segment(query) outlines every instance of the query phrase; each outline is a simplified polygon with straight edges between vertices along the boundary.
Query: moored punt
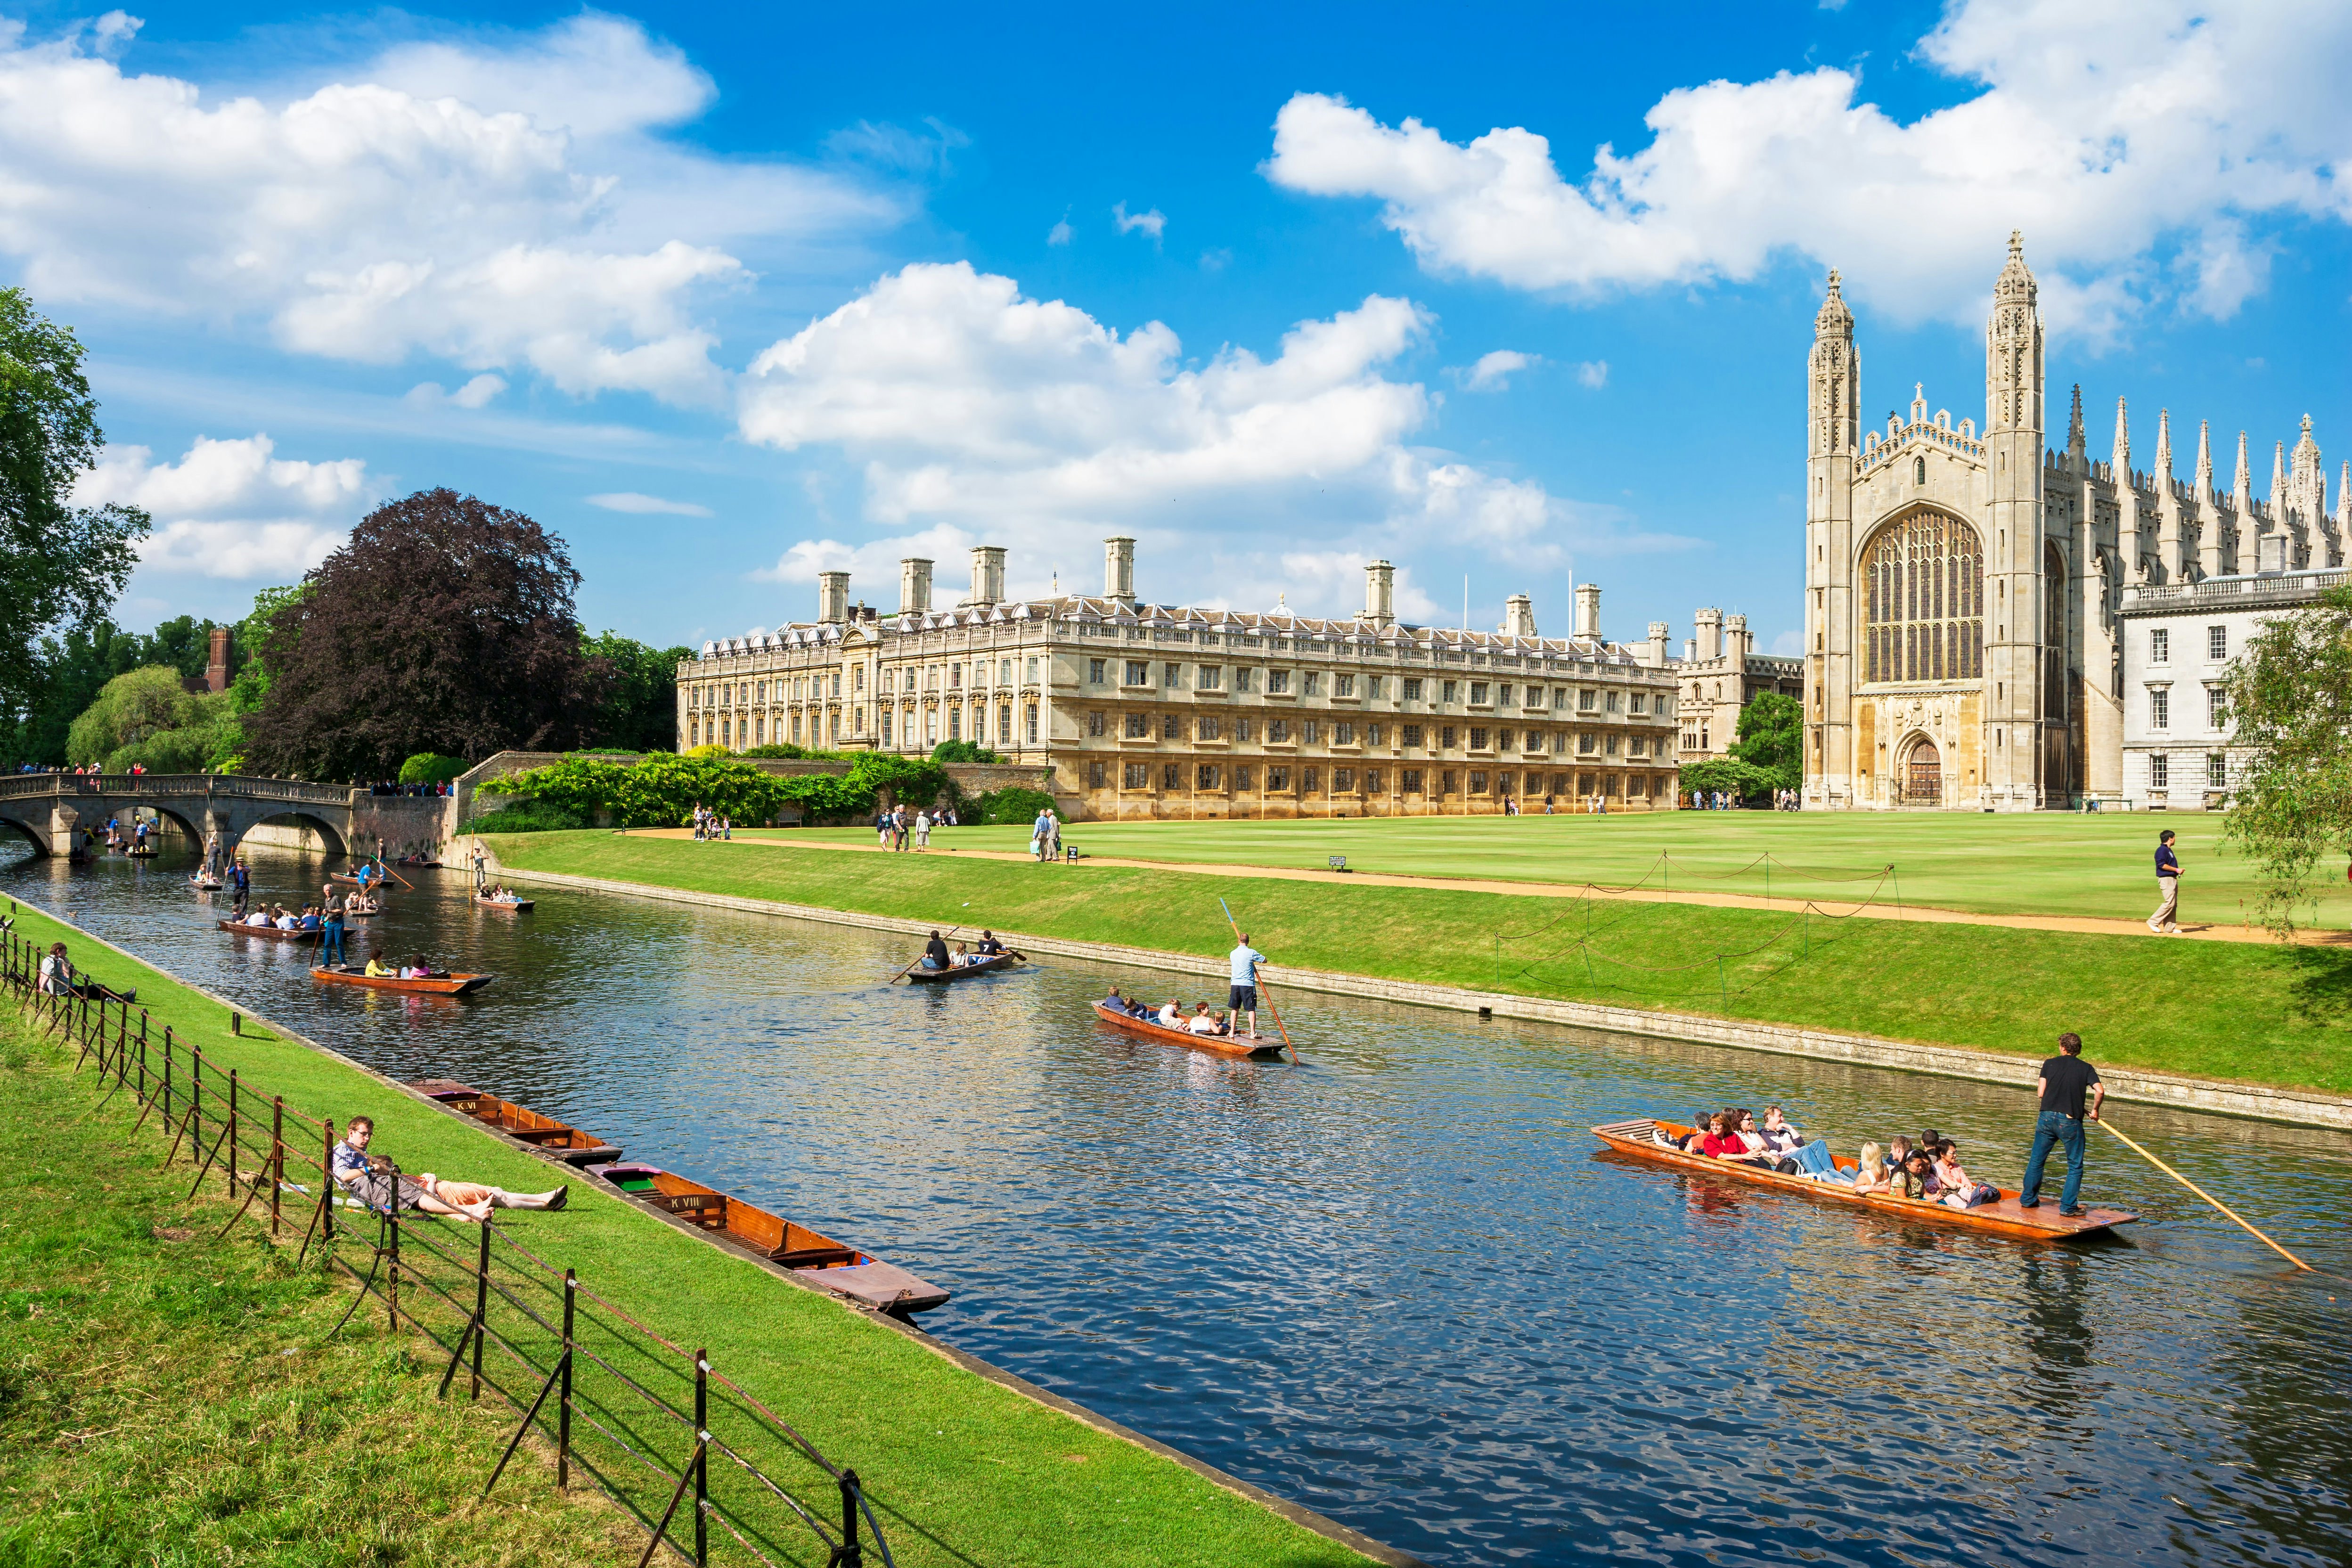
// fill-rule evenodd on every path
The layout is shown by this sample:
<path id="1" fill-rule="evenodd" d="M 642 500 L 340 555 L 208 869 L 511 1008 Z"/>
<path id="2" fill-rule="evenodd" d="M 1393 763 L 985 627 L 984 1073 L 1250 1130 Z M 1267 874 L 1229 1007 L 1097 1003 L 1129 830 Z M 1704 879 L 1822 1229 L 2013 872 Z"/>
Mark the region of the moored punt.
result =
<path id="1" fill-rule="evenodd" d="M 482 987 L 495 978 L 493 974 L 454 973 L 442 976 L 413 978 L 368 974 L 357 966 L 327 967 L 319 965 L 311 970 L 313 979 L 380 990 L 432 994 L 462 995 Z"/>
<path id="2" fill-rule="evenodd" d="M 1187 1029 L 1169 1027 L 1155 1021 L 1129 1016 L 1098 1001 L 1094 1005 L 1099 1020 L 1114 1028 L 1189 1048 L 1236 1058 L 1268 1058 L 1278 1057 L 1285 1047 L 1279 1039 L 1265 1037 L 1195 1035 Z"/>
<path id="3" fill-rule="evenodd" d="M 2061 1216 L 2049 1198 L 2034 1209 L 2021 1208 L 2016 1192 L 2003 1190 L 1998 1201 L 1960 1211 L 1937 1202 L 1900 1198 L 1884 1194 L 1858 1194 L 1841 1183 L 1690 1154 L 1658 1142 L 1658 1135 L 1678 1140 L 1692 1130 L 1671 1122 L 1644 1118 L 1603 1125 L 1591 1130 L 1612 1150 L 1638 1159 L 1779 1188 L 1896 1217 L 2020 1239 L 2054 1241 L 2104 1233 L 2117 1226 L 2135 1222 L 2137 1215 L 2110 1208 L 2087 1208 L 2074 1217 Z M 1834 1167 L 1844 1173 L 1855 1170 L 1858 1163 L 1848 1157 L 1833 1157 Z"/>
<path id="4" fill-rule="evenodd" d="M 322 932 L 320 929 L 284 930 L 275 926 L 256 925 L 232 920 L 222 920 L 217 922 L 219 929 L 243 935 L 280 941 L 316 942 L 321 940 Z"/>
<path id="5" fill-rule="evenodd" d="M 979 974 L 1010 967 L 1021 961 L 1018 955 L 1008 952 L 985 957 L 970 963 L 942 970 L 922 968 L 919 963 L 905 972 L 905 976 L 910 983 L 941 984 L 970 979 Z"/>
<path id="6" fill-rule="evenodd" d="M 946 1303 L 950 1292 L 863 1252 L 726 1194 L 646 1163 L 617 1163 L 595 1166 L 592 1171 L 622 1191 L 755 1255 L 791 1269 L 801 1278 L 825 1289 L 893 1315 L 905 1316 Z"/>
<path id="7" fill-rule="evenodd" d="M 547 1152 L 577 1167 L 619 1160 L 625 1152 L 590 1133 L 455 1080 L 436 1079 L 413 1080 L 408 1087 L 477 1119 L 513 1140 Z"/>

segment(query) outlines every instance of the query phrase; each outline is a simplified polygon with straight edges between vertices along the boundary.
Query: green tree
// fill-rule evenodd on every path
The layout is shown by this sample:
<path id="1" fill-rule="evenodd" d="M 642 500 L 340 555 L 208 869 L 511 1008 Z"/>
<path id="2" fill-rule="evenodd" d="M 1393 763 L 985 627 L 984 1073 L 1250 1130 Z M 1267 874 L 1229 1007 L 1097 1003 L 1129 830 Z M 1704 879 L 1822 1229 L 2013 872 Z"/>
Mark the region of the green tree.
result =
<path id="1" fill-rule="evenodd" d="M 93 702 L 71 723 L 66 759 L 76 765 L 97 764 L 109 773 L 128 772 L 135 763 L 156 773 L 194 773 L 215 764 L 237 737 L 226 694 L 190 693 L 175 667 L 157 664 L 136 669 L 109 680 Z"/>
<path id="2" fill-rule="evenodd" d="M 683 646 L 659 649 L 608 630 L 596 637 L 583 638 L 583 651 L 593 666 L 598 667 L 603 683 L 590 727 L 593 744 L 637 752 L 667 751 L 677 742 L 677 670 L 679 661 L 692 657 L 692 650 Z"/>
<path id="3" fill-rule="evenodd" d="M 937 743 L 930 754 L 932 761 L 940 763 L 998 763 L 1003 760 L 999 754 L 971 741 L 949 741 Z"/>
<path id="4" fill-rule="evenodd" d="M 2318 604 L 2270 619 L 2246 644 L 2229 673 L 2226 696 L 2235 744 L 2250 749 L 2232 795 L 2224 832 L 2248 852 L 2258 868 L 2262 890 L 2255 915 L 2282 939 L 2293 936 L 2296 905 L 2306 901 L 2322 857 L 2352 854 L 2352 585 L 2332 589 Z"/>
<path id="5" fill-rule="evenodd" d="M 67 622 L 95 627 L 122 591 L 136 560 L 134 546 L 152 526 L 145 512 L 123 506 L 75 507 L 68 499 L 76 479 L 94 466 L 105 442 L 82 366 L 83 350 L 71 331 L 40 316 L 21 289 L 0 289 L 0 712 L 21 723 L 39 693 L 44 671 L 42 636 Z"/>
<path id="6" fill-rule="evenodd" d="M 1727 754 L 1769 776 L 1770 782 L 1764 788 L 1793 789 L 1801 786 L 1802 775 L 1802 704 L 1799 699 L 1781 693 L 1763 692 L 1750 699 L 1738 711 L 1735 740 Z"/>
<path id="7" fill-rule="evenodd" d="M 1747 762 L 1728 757 L 1685 763 L 1680 768 L 1679 784 L 1685 793 L 1727 792 L 1737 799 L 1744 800 L 1766 795 L 1777 785 L 1776 776 Z"/>

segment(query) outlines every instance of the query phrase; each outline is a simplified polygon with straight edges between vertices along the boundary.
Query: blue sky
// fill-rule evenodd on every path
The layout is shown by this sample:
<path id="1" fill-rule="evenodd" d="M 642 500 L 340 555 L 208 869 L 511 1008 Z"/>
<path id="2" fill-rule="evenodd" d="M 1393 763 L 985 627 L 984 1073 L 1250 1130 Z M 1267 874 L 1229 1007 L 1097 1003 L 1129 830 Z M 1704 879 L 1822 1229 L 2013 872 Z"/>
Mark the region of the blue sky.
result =
<path id="1" fill-rule="evenodd" d="M 2100 457 L 2126 395 L 2142 468 L 2167 407 L 2182 478 L 2210 417 L 2223 480 L 2242 427 L 2265 494 L 2273 447 L 2308 412 L 2333 473 L 2352 445 L 2343 370 L 2352 300 L 2352 16 L 2339 6 L 2205 7 L 1968 0 L 1951 6 L 1208 8 L 1106 17 L 1101 8 L 682 8 L 337 12 L 273 6 L 22 11 L 0 55 L 0 265 L 87 342 L 115 455 L 86 492 L 147 504 L 160 527 L 120 619 L 239 613 L 257 586 L 293 579 L 377 499 L 444 483 L 530 512 L 570 541 L 592 626 L 688 644 L 812 614 L 815 571 L 848 564 L 856 597 L 895 608 L 898 555 L 929 554 L 957 597 L 971 543 L 1007 545 L 1014 589 L 1099 588 L 1102 536 L 1140 538 L 1139 591 L 1158 599 L 1351 612 L 1368 556 L 1396 560 L 1409 613 L 1485 626 L 1527 591 L 1547 632 L 1567 628 L 1572 581 L 1599 581 L 1612 636 L 1665 619 L 1679 642 L 1700 604 L 1747 612 L 1768 648 L 1799 626 L 1803 360 L 1825 269 L 1841 266 L 1859 318 L 1865 411 L 1883 416 L 1924 381 L 1930 405 L 1982 420 L 1981 316 L 2010 228 L 2022 227 L 2051 322 L 2053 405 L 2080 380 Z"/>

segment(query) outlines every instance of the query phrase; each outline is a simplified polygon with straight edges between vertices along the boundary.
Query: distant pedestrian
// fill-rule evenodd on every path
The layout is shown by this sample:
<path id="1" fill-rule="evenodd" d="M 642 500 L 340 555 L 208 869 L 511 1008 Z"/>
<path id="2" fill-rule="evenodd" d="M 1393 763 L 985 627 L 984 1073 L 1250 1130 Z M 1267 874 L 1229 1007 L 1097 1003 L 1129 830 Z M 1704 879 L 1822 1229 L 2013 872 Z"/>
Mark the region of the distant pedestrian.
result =
<path id="1" fill-rule="evenodd" d="M 1050 832 L 1047 858 L 1057 861 L 1062 858 L 1061 828 L 1062 825 L 1057 814 L 1050 810 L 1046 813 Z"/>
<path id="2" fill-rule="evenodd" d="M 2147 922 L 2153 934 L 2176 936 L 2180 932 L 2177 918 L 2179 880 L 2182 871 L 2172 846 L 2177 836 L 2172 829 L 2160 832 L 2158 847 L 2155 853 L 2155 866 L 2159 892 L 2159 905 Z"/>
<path id="3" fill-rule="evenodd" d="M 904 803 L 900 803 L 894 811 L 895 849 L 899 852 L 908 851 L 910 826 L 908 811 Z"/>
<path id="4" fill-rule="evenodd" d="M 1055 830 L 1053 814 L 1050 809 L 1042 809 L 1033 824 L 1032 848 L 1033 854 L 1039 863 L 1045 862 L 1050 856 L 1050 844 Z"/>
<path id="5" fill-rule="evenodd" d="M 892 817 L 887 808 L 877 811 L 875 826 L 877 836 L 877 848 L 887 850 L 890 847 L 892 836 Z"/>
<path id="6" fill-rule="evenodd" d="M 720 819 L 720 830 L 722 840 L 731 842 L 731 832 L 732 828 L 731 816 L 722 816 Z"/>
<path id="7" fill-rule="evenodd" d="M 927 852 L 933 821 L 928 812 L 918 812 L 915 827 L 916 852 Z"/>
<path id="8" fill-rule="evenodd" d="M 2065 1147 L 2067 1170 L 2060 1198 L 2059 1214 L 2069 1218 L 2081 1213 L 2078 1202 L 2084 1162 L 2084 1121 L 2097 1120 L 2105 1091 L 2096 1068 L 2081 1058 L 2082 1042 L 2078 1035 L 2068 1031 L 2058 1038 L 2061 1054 L 2043 1062 L 2037 1082 L 2040 1110 L 2019 1200 L 2021 1208 L 2038 1207 L 2046 1159 L 2054 1144 Z"/>

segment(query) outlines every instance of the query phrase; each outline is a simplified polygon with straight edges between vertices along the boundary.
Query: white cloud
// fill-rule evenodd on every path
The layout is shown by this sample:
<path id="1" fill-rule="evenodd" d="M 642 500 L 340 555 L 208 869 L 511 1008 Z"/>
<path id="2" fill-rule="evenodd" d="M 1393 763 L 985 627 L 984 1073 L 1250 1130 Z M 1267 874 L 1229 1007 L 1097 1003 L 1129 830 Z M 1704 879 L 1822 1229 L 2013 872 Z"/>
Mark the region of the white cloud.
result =
<path id="1" fill-rule="evenodd" d="M 421 383 L 405 395 L 405 400 L 420 407 L 433 408 L 450 406 L 469 410 L 481 409 L 508 387 L 505 378 L 486 372 L 470 379 L 452 394 L 436 382 Z"/>
<path id="2" fill-rule="evenodd" d="M 1507 391 L 1511 375 L 1539 363 L 1538 357 L 1517 351 L 1496 350 L 1481 356 L 1461 377 L 1461 384 L 1465 391 L 1476 393 Z"/>
<path id="3" fill-rule="evenodd" d="M 79 479 L 73 494 L 79 505 L 127 504 L 148 510 L 157 526 L 140 549 L 142 570 L 223 578 L 289 580 L 314 566 L 333 550 L 382 489 L 359 458 L 311 462 L 277 458 L 268 435 L 222 440 L 199 437 L 179 461 L 158 464 L 145 447 L 109 447 L 97 467 Z"/>
<path id="4" fill-rule="evenodd" d="M 2137 6 L 2064 0 L 1955 0 L 1916 54 L 1948 77 L 1982 89 L 1967 100 L 1906 122 L 1861 98 L 1857 75 L 1836 68 L 1675 89 L 1648 111 L 1649 144 L 1625 156 L 1602 144 L 1587 170 L 1564 179 L 1545 137 L 1523 128 L 1496 128 L 1465 145 L 1411 118 L 1391 128 L 1337 97 L 1302 92 L 1279 111 L 1268 177 L 1294 190 L 1371 198 L 1426 268 L 1568 294 L 1750 278 L 1783 254 L 1842 268 L 1853 291 L 1895 317 L 1979 320 L 2009 229 L 2024 230 L 2053 319 L 2095 333 L 2168 292 L 2153 257 L 2171 247 L 2195 256 L 2180 297 L 2190 308 L 2226 316 L 2262 279 L 2235 229 L 2262 214 L 2352 219 L 2352 112 L 2341 85 L 2352 58 L 2352 8 L 2317 2 L 2210 9 L 2184 0 Z"/>
<path id="5" fill-rule="evenodd" d="M 636 492 L 609 492 L 588 496 L 589 503 L 604 510 L 628 514 L 656 514 L 707 518 L 714 515 L 712 509 L 697 503 L 669 500 Z"/>
<path id="6" fill-rule="evenodd" d="M 587 12 L 541 31 L 404 47 L 325 84 L 298 83 L 273 96 L 209 99 L 193 80 L 125 73 L 84 37 L 34 42 L 19 23 L 0 27 L 0 252 L 18 258 L 28 289 L 47 301 L 91 300 L 172 316 L 199 312 L 262 319 L 286 347 L 339 359 L 393 363 L 421 353 L 473 373 L 532 371 L 573 395 L 631 389 L 677 402 L 709 401 L 723 392 L 704 301 L 751 279 L 736 250 L 826 242 L 896 221 L 906 202 L 874 179 L 753 159 L 720 160 L 656 133 L 698 115 L 713 99 L 712 83 L 677 50 L 624 18 Z"/>
<path id="7" fill-rule="evenodd" d="M 1790 658 L 1802 657 L 1805 653 L 1804 634 L 1801 629 L 1791 629 L 1776 634 L 1771 646 L 1771 650 L 1774 656 Z"/>
<path id="8" fill-rule="evenodd" d="M 1050 247 L 1065 247 L 1070 244 L 1074 237 L 1074 231 L 1066 213 L 1063 218 L 1057 221 L 1048 233 L 1045 243 Z"/>
<path id="9" fill-rule="evenodd" d="M 1598 390 L 1606 384 L 1609 370 L 1607 361 L 1580 362 L 1576 368 L 1576 377 L 1580 384 L 1589 389 Z"/>
<path id="10" fill-rule="evenodd" d="M 1148 234 L 1157 245 L 1163 237 L 1167 221 L 1163 214 L 1156 208 L 1130 216 L 1124 202 L 1116 205 L 1112 210 L 1117 228 L 1121 235 L 1140 231 Z"/>
<path id="11" fill-rule="evenodd" d="M 1433 415 L 1426 388 L 1389 370 L 1425 339 L 1432 319 L 1412 301 L 1372 295 L 1353 310 L 1295 325 L 1272 360 L 1229 344 L 1193 365 L 1171 329 L 1153 321 L 1122 335 L 1067 302 L 1025 298 L 1013 279 L 958 264 L 909 266 L 757 358 L 743 382 L 739 424 L 747 439 L 784 449 L 833 448 L 862 468 L 867 519 L 901 534 L 952 527 L 941 550 L 986 542 L 1013 548 L 1016 572 L 1058 566 L 1091 592 L 1100 577 L 1094 529 L 1125 531 L 1211 574 L 1237 563 L 1259 574 L 1277 551 L 1347 546 L 1360 555 L 1440 544 L 1500 552 L 1532 570 L 1578 549 L 1650 546 L 1613 512 L 1559 500 L 1533 481 L 1491 473 L 1409 443 Z M 786 552 L 782 579 L 803 581 L 846 545 L 814 540 Z M 872 556 L 894 584 L 901 539 Z"/>

